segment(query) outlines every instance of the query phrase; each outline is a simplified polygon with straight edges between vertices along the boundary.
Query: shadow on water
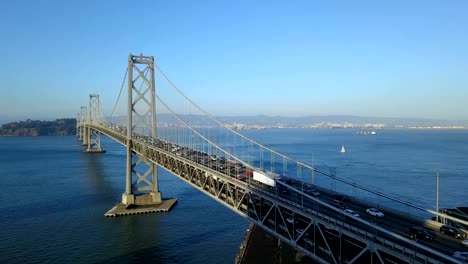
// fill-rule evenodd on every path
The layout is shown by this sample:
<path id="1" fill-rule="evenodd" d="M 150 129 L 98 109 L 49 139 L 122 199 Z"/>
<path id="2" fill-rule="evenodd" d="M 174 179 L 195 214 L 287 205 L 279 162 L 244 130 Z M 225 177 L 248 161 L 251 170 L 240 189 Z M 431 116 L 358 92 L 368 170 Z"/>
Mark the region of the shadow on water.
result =
<path id="1" fill-rule="evenodd" d="M 136 251 L 126 254 L 114 257 L 102 261 L 94 262 L 98 264 L 119 263 L 176 263 L 181 260 L 175 256 L 165 256 L 164 253 L 169 251 L 170 249 L 163 246 L 155 246 Z"/>
<path id="2" fill-rule="evenodd" d="M 94 154 L 82 153 L 85 157 L 84 159 L 86 182 L 87 185 L 84 187 L 89 191 L 105 196 L 113 194 L 118 191 L 114 189 L 112 185 L 112 177 L 108 175 L 109 171 L 105 165 L 105 153 L 98 153 Z M 110 174 L 115 173 L 116 169 L 110 168 Z M 124 178 L 124 170 L 119 171 L 119 175 L 121 174 Z"/>
<path id="3" fill-rule="evenodd" d="M 203 255 L 199 256 L 193 252 L 198 250 L 191 245 L 198 245 L 202 241 L 208 241 L 214 236 L 216 236 L 226 230 L 223 228 L 217 228 L 196 234 L 186 234 L 187 236 L 181 234 L 177 235 L 171 234 L 170 238 L 178 238 L 169 240 L 163 239 L 154 245 L 154 240 L 158 240 L 165 234 L 161 234 L 157 231 L 149 236 L 147 230 L 141 228 L 137 228 L 137 223 L 133 220 L 129 220 L 127 226 L 132 228 L 124 232 L 130 237 L 127 237 L 127 241 L 138 241 L 136 239 L 146 239 L 146 245 L 153 245 L 153 246 L 141 249 L 117 256 L 111 257 L 95 263 L 181 263 L 188 263 L 192 262 L 199 263 L 207 256 Z M 158 222 L 152 224 L 153 227 L 149 229 L 154 231 L 154 227 L 158 226 Z M 205 253 L 210 254 L 210 249 Z M 137 246 L 134 248 L 142 248 Z M 180 247 L 184 248 L 182 251 Z"/>
<path id="4" fill-rule="evenodd" d="M 0 223 L 5 224 L 10 223 L 25 219 L 39 217 L 43 217 L 47 215 L 57 214 L 61 214 L 72 211 L 87 208 L 89 203 L 97 200 L 101 200 L 102 196 L 98 194 L 91 194 L 89 195 L 82 195 L 70 196 L 65 199 L 61 198 L 60 202 L 53 203 L 40 201 L 21 206 L 21 207 L 14 206 L 3 208 L 2 211 L 8 213 L 0 215 Z"/>
<path id="5" fill-rule="evenodd" d="M 55 214 L 61 214 L 76 210 L 84 209 L 97 204 L 108 203 L 109 208 L 113 206 L 118 199 L 117 195 L 118 191 L 113 188 L 112 177 L 108 176 L 110 170 L 112 174 L 114 169 L 108 169 L 105 165 L 102 154 L 98 154 L 76 153 L 77 149 L 71 150 L 43 151 L 34 156 L 34 162 L 28 167 L 35 168 L 33 172 L 24 171 L 20 173 L 21 167 L 12 173 L 12 176 L 18 177 L 18 175 L 31 174 L 38 175 L 39 171 L 43 173 L 35 178 L 31 177 L 21 186 L 28 186 L 36 192 L 32 193 L 24 192 L 19 193 L 17 199 L 25 202 L 21 203 L 21 206 L 4 204 L 1 210 L 9 213 L 0 215 L 0 222 L 5 223 L 9 223 L 25 219 L 38 217 Z M 19 186 L 20 182 L 15 181 L 11 181 L 1 185 L 12 187 Z M 8 199 L 13 199 L 14 192 L 10 192 Z M 75 157 L 71 162 L 65 159 Z M 63 155 L 62 159 L 58 158 Z"/>

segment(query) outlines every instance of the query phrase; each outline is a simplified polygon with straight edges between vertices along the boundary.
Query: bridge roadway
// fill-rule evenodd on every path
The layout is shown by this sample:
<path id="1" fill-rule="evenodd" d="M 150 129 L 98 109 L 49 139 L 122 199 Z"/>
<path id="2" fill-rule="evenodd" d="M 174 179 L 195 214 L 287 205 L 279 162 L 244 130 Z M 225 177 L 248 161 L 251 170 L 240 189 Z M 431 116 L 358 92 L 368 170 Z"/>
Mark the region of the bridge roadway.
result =
<path id="1" fill-rule="evenodd" d="M 243 176 L 256 169 L 247 165 L 223 160 L 198 151 L 188 149 L 172 143 L 135 134 L 131 144 L 133 152 L 147 158 L 218 201 L 235 212 L 247 218 L 267 231 L 307 254 L 320 263 L 369 263 L 369 261 L 377 263 L 462 263 L 450 256 L 456 251 L 464 251 L 460 241 L 438 233 L 435 241 L 417 241 L 409 239 L 409 229 L 413 226 L 423 226 L 425 220 L 390 209 L 382 209 L 386 217 L 378 218 L 365 214 L 366 209 L 378 205 L 344 196 L 345 206 L 360 214 L 360 217 L 354 217 L 331 205 L 337 193 L 285 177 L 276 183 L 282 188 L 272 188 Z M 128 142 L 125 130 L 115 125 L 91 123 L 85 125 L 104 134 L 126 146 Z M 301 191 L 309 189 L 320 190 L 320 196 L 315 197 Z"/>

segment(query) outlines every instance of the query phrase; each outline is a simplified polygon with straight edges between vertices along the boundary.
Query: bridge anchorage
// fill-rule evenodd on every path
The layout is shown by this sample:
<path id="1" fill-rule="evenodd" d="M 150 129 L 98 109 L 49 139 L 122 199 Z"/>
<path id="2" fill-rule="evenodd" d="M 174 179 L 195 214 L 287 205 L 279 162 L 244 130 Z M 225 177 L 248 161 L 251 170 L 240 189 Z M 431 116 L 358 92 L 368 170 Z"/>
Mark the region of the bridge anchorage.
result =
<path id="1" fill-rule="evenodd" d="M 155 69 L 162 73 L 154 62 L 154 57 L 130 55 L 128 59 L 127 86 L 128 97 L 126 103 L 127 127 L 104 120 L 99 103 L 99 97 L 91 94 L 88 108 L 82 107 L 78 122 L 77 136 L 90 148 L 100 149 L 100 137 L 90 138 L 93 133 L 98 136 L 102 133 L 126 147 L 126 185 L 121 202 L 104 215 L 114 216 L 162 211 L 168 211 L 176 203 L 177 199 L 163 199 L 158 184 L 158 168 L 162 168 L 253 223 L 280 240 L 303 252 L 318 263 L 463 263 L 450 256 L 462 246 L 440 236 L 435 243 L 415 241 L 409 238 L 408 229 L 414 225 L 440 227 L 439 223 L 386 207 L 374 201 L 363 200 L 350 195 L 343 195 L 321 185 L 306 183 L 305 179 L 320 177 L 321 181 L 336 181 L 375 195 L 371 190 L 339 177 L 333 172 L 320 171 L 316 167 L 297 161 L 268 148 L 225 126 L 197 106 L 191 108 L 184 103 L 194 104 L 185 95 L 182 107 L 189 110 L 185 116 L 171 107 L 172 94 L 165 101 L 163 86 L 158 84 L 158 95 L 155 91 Z M 158 117 L 161 125 L 156 130 L 156 98 L 158 102 L 158 111 L 165 107 L 174 119 L 185 126 L 177 126 L 166 120 L 162 122 L 163 116 Z M 349 207 L 362 213 L 359 218 L 346 212 L 342 208 L 333 205 L 338 196 Z M 380 208 L 386 217 L 378 218 L 366 215 L 366 209 L 372 207 Z M 379 199 L 390 198 L 394 201 L 398 199 L 379 193 Z M 230 147 L 223 148 L 223 143 L 233 143 Z M 192 109 L 199 109 L 202 114 L 197 113 Z M 319 196 L 313 191 L 320 191 Z M 445 219 L 451 217 L 444 214 Z M 194 120 L 188 119 L 195 116 Z"/>

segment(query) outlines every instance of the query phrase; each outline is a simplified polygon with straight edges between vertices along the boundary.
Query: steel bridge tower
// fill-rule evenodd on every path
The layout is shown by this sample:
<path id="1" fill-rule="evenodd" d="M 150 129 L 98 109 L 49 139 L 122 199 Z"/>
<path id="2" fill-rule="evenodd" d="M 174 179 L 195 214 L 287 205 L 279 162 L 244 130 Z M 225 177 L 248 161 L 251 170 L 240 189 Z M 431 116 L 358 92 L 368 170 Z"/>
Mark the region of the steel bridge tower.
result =
<path id="1" fill-rule="evenodd" d="M 162 197 L 158 187 L 158 182 L 157 165 L 152 162 L 146 157 L 132 151 L 134 133 L 143 134 L 151 137 L 153 141 L 157 138 L 156 123 L 155 85 L 154 62 L 154 57 L 141 55 L 137 56 L 130 54 L 128 58 L 128 105 L 127 112 L 128 116 L 127 131 L 126 189 L 122 196 L 122 203 L 126 205 L 141 205 L 160 204 L 162 201 Z M 138 65 L 143 65 L 142 70 Z M 149 78 L 146 76 L 149 72 Z"/>
<path id="2" fill-rule="evenodd" d="M 87 148 L 85 152 L 92 153 L 101 153 L 105 152 L 101 147 L 101 133 L 98 131 L 93 129 L 88 125 L 88 127 L 84 129 L 85 133 L 84 137 L 85 139 L 83 143 L 87 145 Z M 102 114 L 100 110 L 101 109 L 100 104 L 99 95 L 95 94 L 90 94 L 89 99 L 88 113 L 87 124 L 93 124 L 93 123 L 98 124 L 102 121 Z M 82 109 L 83 112 L 83 106 Z"/>
<path id="3" fill-rule="evenodd" d="M 84 105 L 83 107 L 82 105 L 80 113 L 78 114 L 77 123 L 77 136 L 79 141 L 83 141 L 84 140 L 85 128 L 84 130 L 85 117 L 87 114 L 87 109 Z"/>

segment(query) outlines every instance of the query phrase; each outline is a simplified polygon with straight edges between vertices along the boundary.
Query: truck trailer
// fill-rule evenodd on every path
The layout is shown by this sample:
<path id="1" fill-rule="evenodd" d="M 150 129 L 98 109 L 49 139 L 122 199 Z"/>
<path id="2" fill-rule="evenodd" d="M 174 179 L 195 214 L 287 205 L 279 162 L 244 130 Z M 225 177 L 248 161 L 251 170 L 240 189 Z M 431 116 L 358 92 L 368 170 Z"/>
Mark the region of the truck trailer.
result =
<path id="1" fill-rule="evenodd" d="M 276 186 L 276 180 L 280 179 L 279 178 L 279 176 L 268 172 L 258 171 L 253 171 L 253 179 L 261 183 L 265 184 L 269 186 L 274 187 Z"/>

